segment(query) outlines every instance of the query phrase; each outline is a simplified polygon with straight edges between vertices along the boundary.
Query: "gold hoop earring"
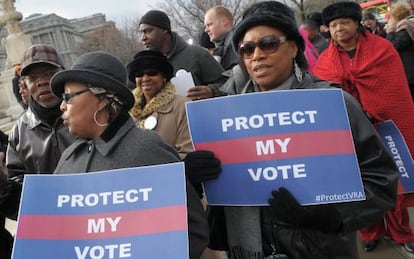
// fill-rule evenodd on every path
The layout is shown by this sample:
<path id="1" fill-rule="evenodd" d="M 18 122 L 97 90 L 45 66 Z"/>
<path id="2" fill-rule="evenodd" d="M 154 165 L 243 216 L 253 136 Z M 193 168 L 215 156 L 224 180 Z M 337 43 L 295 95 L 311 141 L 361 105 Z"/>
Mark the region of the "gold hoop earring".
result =
<path id="1" fill-rule="evenodd" d="M 100 111 L 98 110 L 97 109 L 94 113 L 93 117 L 94 121 L 98 126 L 102 127 L 106 127 L 108 124 L 108 122 L 101 124 L 103 123 L 98 122 L 97 117 L 96 119 L 97 113 Z"/>

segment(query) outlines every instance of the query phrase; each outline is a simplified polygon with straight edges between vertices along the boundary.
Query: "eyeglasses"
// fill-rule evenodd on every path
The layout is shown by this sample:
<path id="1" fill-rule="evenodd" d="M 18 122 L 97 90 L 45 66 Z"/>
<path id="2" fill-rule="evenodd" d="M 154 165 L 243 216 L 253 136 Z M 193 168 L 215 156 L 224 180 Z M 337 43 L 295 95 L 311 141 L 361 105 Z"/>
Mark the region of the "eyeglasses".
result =
<path id="1" fill-rule="evenodd" d="M 62 94 L 62 98 L 63 102 L 67 103 L 65 104 L 70 104 L 72 103 L 72 99 L 76 96 L 80 95 L 88 91 L 89 91 L 89 89 L 85 89 L 77 92 L 69 93 L 64 93 Z"/>
<path id="2" fill-rule="evenodd" d="M 267 54 L 268 54 L 276 52 L 281 44 L 287 41 L 287 38 L 284 36 L 277 37 L 273 35 L 269 35 L 262 38 L 257 42 L 249 41 L 241 42 L 239 45 L 239 55 L 244 59 L 250 59 L 253 55 L 257 46 L 258 48 Z"/>
<path id="3" fill-rule="evenodd" d="M 150 77 L 159 75 L 159 71 L 155 70 L 145 70 L 143 71 L 138 71 L 135 73 L 135 77 L 143 77 L 145 75 L 150 76 Z"/>
<path id="4" fill-rule="evenodd" d="M 35 74 L 31 74 L 23 76 L 23 78 L 27 80 L 32 83 L 35 82 L 41 78 L 46 78 L 50 79 L 53 75 L 57 73 L 60 70 L 49 70 L 42 73 Z"/>

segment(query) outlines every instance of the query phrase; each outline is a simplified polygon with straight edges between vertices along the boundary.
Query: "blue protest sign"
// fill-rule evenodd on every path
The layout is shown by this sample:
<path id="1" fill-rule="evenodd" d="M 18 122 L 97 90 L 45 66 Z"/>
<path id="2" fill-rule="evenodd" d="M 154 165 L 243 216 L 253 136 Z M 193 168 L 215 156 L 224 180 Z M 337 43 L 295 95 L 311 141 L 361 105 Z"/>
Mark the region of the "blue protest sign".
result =
<path id="1" fill-rule="evenodd" d="M 25 177 L 16 237 L 13 252 L 13 259 L 34 258 L 50 259 L 61 258 L 76 258 L 81 259 L 94 258 L 188 258 L 187 214 L 185 180 L 183 162 L 170 164 L 96 172 L 84 174 L 62 175 L 29 175 Z"/>
<path id="2" fill-rule="evenodd" d="M 342 92 L 338 89 L 324 89 L 322 90 L 299 90 L 277 91 L 230 96 L 186 103 L 188 122 L 193 143 L 196 150 L 212 150 L 221 161 L 223 170 L 218 179 L 205 182 L 205 192 L 209 204 L 218 205 L 266 205 L 272 191 L 282 186 L 290 190 L 301 204 L 317 204 L 361 200 L 365 199 L 363 188 Z"/>
<path id="3" fill-rule="evenodd" d="M 401 133 L 395 124 L 390 119 L 384 122 L 378 123 L 377 130 L 381 138 L 390 154 L 393 158 L 395 162 L 399 172 L 399 179 L 400 183 L 398 186 L 398 193 L 409 193 L 414 192 L 414 181 L 410 179 L 414 179 L 414 167 L 413 160 L 407 145 Z"/>

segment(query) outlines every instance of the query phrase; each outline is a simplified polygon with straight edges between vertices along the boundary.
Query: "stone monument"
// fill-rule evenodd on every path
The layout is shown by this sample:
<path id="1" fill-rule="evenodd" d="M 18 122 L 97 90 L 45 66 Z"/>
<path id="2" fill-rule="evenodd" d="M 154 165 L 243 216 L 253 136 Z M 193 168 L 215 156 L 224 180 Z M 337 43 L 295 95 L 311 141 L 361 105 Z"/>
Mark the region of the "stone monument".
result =
<path id="1" fill-rule="evenodd" d="M 1 72 L 0 81 L 0 114 L 10 116 L 14 119 L 20 116 L 23 110 L 17 102 L 12 90 L 12 79 L 14 76 L 13 65 L 20 63 L 20 57 L 28 47 L 32 45 L 30 37 L 24 34 L 21 27 L 20 22 L 22 19 L 22 14 L 16 11 L 14 6 L 15 0 L 0 0 L 0 10 L 2 11 L 2 15 L 0 18 L 0 25 L 6 27 L 8 34 L 6 38 L 1 40 L 2 45 L 4 46 L 6 50 L 7 58 L 5 66 L 5 70 Z"/>

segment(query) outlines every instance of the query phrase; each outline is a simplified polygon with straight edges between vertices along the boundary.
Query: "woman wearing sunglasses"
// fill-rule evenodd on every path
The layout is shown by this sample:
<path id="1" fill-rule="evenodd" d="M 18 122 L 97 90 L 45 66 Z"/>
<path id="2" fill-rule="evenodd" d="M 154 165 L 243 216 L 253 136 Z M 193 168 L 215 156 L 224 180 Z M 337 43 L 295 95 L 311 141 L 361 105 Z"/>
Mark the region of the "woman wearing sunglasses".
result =
<path id="1" fill-rule="evenodd" d="M 173 75 L 173 68 L 169 61 L 162 53 L 156 51 L 146 50 L 137 53 L 134 58 L 127 66 L 129 80 L 135 82 L 137 87 L 133 91 L 135 99 L 135 103 L 130 112 L 135 121 L 138 128 L 152 130 L 159 134 L 162 139 L 176 150 L 180 156 L 185 162 L 187 176 L 197 191 L 201 198 L 203 191 L 200 182 L 216 178 L 220 170 L 220 163 L 210 151 L 194 151 L 189 134 L 185 106 L 185 102 L 192 101 L 184 96 L 175 94 L 175 87 L 170 81 Z"/>
<path id="2" fill-rule="evenodd" d="M 71 134 L 75 135 L 78 139 L 70 146 L 63 153 L 55 171 L 55 174 L 80 173 L 170 163 L 180 161 L 179 157 L 175 150 L 163 142 L 159 136 L 151 131 L 138 129 L 128 112 L 134 104 L 134 98 L 127 86 L 127 71 L 121 62 L 114 57 L 103 52 L 89 52 L 78 57 L 71 68 L 55 75 L 51 80 L 52 90 L 56 96 L 61 96 L 63 100 L 60 106 L 63 113 L 62 117 Z M 208 235 L 207 223 L 201 203 L 195 190 L 187 183 L 187 202 L 189 228 L 190 252 L 190 258 L 198 258 L 207 245 Z"/>
<path id="3" fill-rule="evenodd" d="M 190 100 L 183 96 L 175 94 L 175 86 L 169 81 L 173 76 L 173 68 L 166 57 L 162 53 L 149 50 L 144 50 L 136 54 L 133 59 L 127 66 L 129 80 L 135 83 L 136 87 L 133 91 L 135 99 L 135 103 L 130 112 L 138 127 L 144 129 L 153 130 L 158 133 L 165 142 L 176 149 L 182 159 L 190 152 L 193 151 L 191 140 L 189 134 L 185 108 L 185 102 Z"/>
<path id="4" fill-rule="evenodd" d="M 308 259 L 359 258 L 356 243 L 356 231 L 362 226 L 370 224 L 373 220 L 381 218 L 395 203 L 396 191 L 397 171 L 393 162 L 358 103 L 348 94 L 344 94 L 362 179 L 367 199 L 363 201 L 305 206 L 300 205 L 289 191 L 282 187 L 269 193 L 269 207 L 212 207 L 210 217 L 211 248 L 228 250 L 231 258 L 273 258 Z M 298 30 L 293 11 L 288 6 L 276 1 L 256 3 L 246 10 L 241 21 L 234 31 L 233 43 L 238 52 L 240 66 L 246 71 L 250 78 L 249 82 L 241 89 L 241 94 L 256 92 L 301 89 L 328 88 L 334 85 L 311 76 L 307 71 L 307 64 L 304 53 L 304 42 Z M 238 94 L 229 90 L 228 94 Z M 278 111 L 278 103 L 273 105 Z M 332 172 L 320 172 L 328 175 Z"/>

